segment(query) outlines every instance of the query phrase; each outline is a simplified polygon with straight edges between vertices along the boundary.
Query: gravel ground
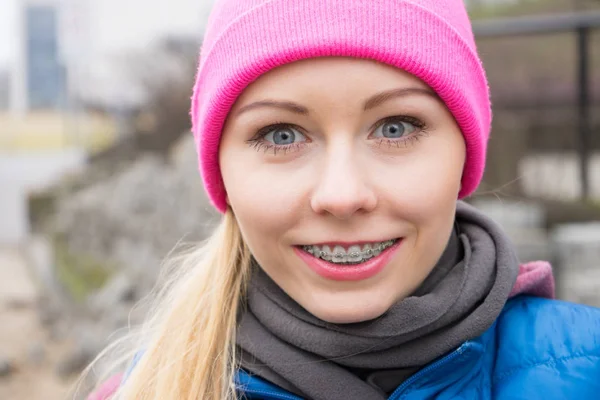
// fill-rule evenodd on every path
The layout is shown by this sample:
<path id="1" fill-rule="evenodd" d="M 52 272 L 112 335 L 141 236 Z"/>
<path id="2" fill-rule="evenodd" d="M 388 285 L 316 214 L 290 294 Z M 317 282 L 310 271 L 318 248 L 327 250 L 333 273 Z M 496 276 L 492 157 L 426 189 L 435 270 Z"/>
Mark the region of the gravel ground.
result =
<path id="1" fill-rule="evenodd" d="M 60 356 L 67 348 L 69 344 L 52 341 L 40 322 L 37 310 L 37 293 L 35 285 L 30 276 L 24 259 L 16 249 L 0 248 L 0 399 L 29 400 L 66 400 L 72 381 L 61 380 L 55 373 L 55 365 Z"/>

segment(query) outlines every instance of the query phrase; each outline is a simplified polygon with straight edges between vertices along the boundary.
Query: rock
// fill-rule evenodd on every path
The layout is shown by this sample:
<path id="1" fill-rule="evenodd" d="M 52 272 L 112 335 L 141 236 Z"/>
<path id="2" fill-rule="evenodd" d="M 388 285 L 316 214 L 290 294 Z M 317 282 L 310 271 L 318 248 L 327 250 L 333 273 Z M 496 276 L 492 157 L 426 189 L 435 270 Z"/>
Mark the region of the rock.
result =
<path id="1" fill-rule="evenodd" d="M 132 271 L 144 271 L 149 280 L 155 280 L 160 262 L 180 239 L 198 241 L 204 239 L 216 220 L 216 214 L 209 205 L 197 169 L 197 162 L 182 162 L 193 157 L 187 153 L 196 153 L 192 140 L 181 144 L 180 154 L 172 157 L 174 162 L 168 163 L 158 157 L 144 156 L 118 174 L 105 181 L 93 185 L 71 195 L 59 204 L 55 228 L 66 236 L 69 249 L 76 253 L 89 255 L 99 260 L 106 260 Z"/>
<path id="2" fill-rule="evenodd" d="M 32 345 L 31 345 L 28 351 L 28 359 L 31 363 L 35 365 L 39 365 L 44 362 L 44 361 L 46 357 L 46 352 L 44 346 L 40 343 L 36 343 Z"/>
<path id="3" fill-rule="evenodd" d="M 40 306 L 40 318 L 56 339 L 63 339 L 65 335 L 77 338 L 79 342 L 72 352 L 62 359 L 56 368 L 58 374 L 65 376 L 78 372 L 104 347 L 110 334 L 132 324 L 140 323 L 146 312 L 139 306 L 131 312 L 135 302 L 146 295 L 155 285 L 162 261 L 176 245 L 185 240 L 184 244 L 199 242 L 208 236 L 219 218 L 207 199 L 198 170 L 195 146 L 192 136 L 186 133 L 166 158 L 153 155 L 145 155 L 116 167 L 95 164 L 85 170 L 78 179 L 84 184 L 74 185 L 68 182 L 56 189 L 55 210 L 48 233 L 51 238 L 60 238 L 62 252 L 73 255 L 75 259 L 91 260 L 90 265 L 106 268 L 110 277 L 103 287 L 91 294 L 81 303 L 61 304 L 65 297 L 59 288 L 55 289 L 59 302 Z M 52 287 L 54 276 L 48 276 L 45 287 Z M 64 319 L 75 322 L 65 330 Z M 54 270 L 54 265 L 49 262 L 50 269 L 42 267 L 42 271 Z M 104 174 L 99 168 L 106 168 L 111 170 Z M 83 331 L 87 332 L 84 340 L 79 333 Z M 51 250 L 42 254 L 53 254 Z"/>
<path id="4" fill-rule="evenodd" d="M 129 305 L 136 299 L 136 289 L 130 277 L 125 273 L 121 273 L 110 280 L 103 288 L 88 299 L 88 305 L 92 311 L 101 312 L 104 310 L 110 310 L 116 307 L 121 303 L 125 303 Z"/>
<path id="5" fill-rule="evenodd" d="M 77 333 L 78 340 L 73 349 L 64 356 L 58 363 L 56 367 L 56 373 L 62 378 L 67 378 L 79 373 L 90 363 L 106 344 L 104 341 L 108 335 L 103 334 L 99 327 L 87 326 Z"/>
<path id="6" fill-rule="evenodd" d="M 116 331 L 123 328 L 128 326 L 130 322 L 136 325 L 142 321 L 131 318 L 130 320 L 130 311 L 131 307 L 121 305 L 121 306 L 113 308 L 111 312 L 105 312 L 100 321 L 101 325 L 105 328 L 111 331 Z"/>
<path id="7" fill-rule="evenodd" d="M 49 300 L 47 297 L 49 293 L 53 293 L 59 289 L 57 279 L 55 275 L 54 261 L 55 255 L 52 245 L 47 237 L 37 234 L 32 234 L 28 241 L 27 250 L 27 255 L 33 272 L 41 288 L 41 296 L 38 296 L 38 300 L 44 304 Z"/>
<path id="8" fill-rule="evenodd" d="M 30 308 L 32 308 L 36 303 L 36 301 L 32 300 L 28 300 L 20 298 L 10 298 L 5 301 L 6 308 L 11 310 L 20 311 Z"/>
<path id="9" fill-rule="evenodd" d="M 38 315 L 41 323 L 45 326 L 51 326 L 59 320 L 61 316 L 61 311 L 54 302 L 47 298 L 46 298 L 38 303 Z"/>
<path id="10" fill-rule="evenodd" d="M 49 333 L 49 339 L 54 342 L 60 342 L 66 339 L 69 335 L 70 330 L 67 323 L 65 321 L 61 321 L 50 326 L 48 333 Z"/>
<path id="11" fill-rule="evenodd" d="M 79 373 L 92 361 L 96 354 L 88 350 L 80 348 L 70 353 L 61 360 L 58 364 L 56 370 L 57 375 L 64 379 L 66 379 L 74 375 Z"/>
<path id="12" fill-rule="evenodd" d="M 90 317 L 97 318 L 117 303 L 131 303 L 146 294 L 155 284 L 162 260 L 183 238 L 187 242 L 197 242 L 206 238 L 219 218 L 217 213 L 213 211 L 205 194 L 197 166 L 197 156 L 192 135 L 185 135 L 173 149 L 168 160 L 150 155 L 141 157 L 117 173 L 62 198 L 57 204 L 57 212 L 54 219 L 54 229 L 65 239 L 68 250 L 74 254 L 85 255 L 111 267 L 117 266 L 116 276 L 89 299 Z"/>
<path id="13" fill-rule="evenodd" d="M 4 378 L 8 377 L 14 373 L 15 369 L 15 367 L 13 363 L 9 360 L 0 356 L 0 378 Z"/>

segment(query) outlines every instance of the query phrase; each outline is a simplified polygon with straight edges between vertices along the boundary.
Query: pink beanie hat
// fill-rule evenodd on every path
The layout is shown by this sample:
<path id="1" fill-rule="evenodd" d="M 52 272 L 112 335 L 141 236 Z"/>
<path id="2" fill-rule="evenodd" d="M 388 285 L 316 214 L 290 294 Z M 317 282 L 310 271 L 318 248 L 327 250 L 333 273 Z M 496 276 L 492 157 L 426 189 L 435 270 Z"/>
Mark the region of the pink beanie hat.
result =
<path id="1" fill-rule="evenodd" d="M 371 59 L 405 70 L 424 81 L 439 95 L 455 118 L 464 136 L 467 152 L 459 199 L 468 196 L 476 189 L 483 175 L 491 118 L 488 84 L 481 62 L 478 56 L 469 18 L 462 0 L 217 0 L 209 20 L 200 56 L 200 63 L 193 95 L 191 114 L 201 173 L 207 193 L 214 206 L 223 213 L 227 208 L 226 194 L 219 166 L 219 142 L 226 117 L 237 98 L 247 86 L 261 75 L 279 66 L 303 59 L 328 56 L 341 56 Z"/>

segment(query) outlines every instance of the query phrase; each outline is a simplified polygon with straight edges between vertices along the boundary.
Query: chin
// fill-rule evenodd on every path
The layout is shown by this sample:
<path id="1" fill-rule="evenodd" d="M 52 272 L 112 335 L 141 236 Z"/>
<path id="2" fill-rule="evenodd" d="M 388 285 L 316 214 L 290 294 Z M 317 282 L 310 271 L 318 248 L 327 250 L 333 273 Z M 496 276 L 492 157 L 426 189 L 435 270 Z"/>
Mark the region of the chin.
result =
<path id="1" fill-rule="evenodd" d="M 337 324 L 347 324 L 363 322 L 375 319 L 386 313 L 392 305 L 390 302 L 386 302 L 381 297 L 377 302 L 363 301 L 356 301 L 334 305 L 327 302 L 318 302 L 311 305 L 313 307 L 305 307 L 308 311 L 316 317 L 326 322 Z"/>

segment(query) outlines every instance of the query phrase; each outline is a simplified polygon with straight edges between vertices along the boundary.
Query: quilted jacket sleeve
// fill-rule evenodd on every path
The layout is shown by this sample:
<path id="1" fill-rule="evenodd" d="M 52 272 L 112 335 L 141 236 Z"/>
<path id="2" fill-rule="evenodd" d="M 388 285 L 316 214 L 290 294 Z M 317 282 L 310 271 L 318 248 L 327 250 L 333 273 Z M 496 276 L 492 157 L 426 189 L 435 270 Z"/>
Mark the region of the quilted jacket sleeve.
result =
<path id="1" fill-rule="evenodd" d="M 600 309 L 566 302 L 523 296 L 510 303 L 498 325 L 498 349 L 493 381 L 495 399 L 557 400 L 562 399 L 600 399 Z"/>

